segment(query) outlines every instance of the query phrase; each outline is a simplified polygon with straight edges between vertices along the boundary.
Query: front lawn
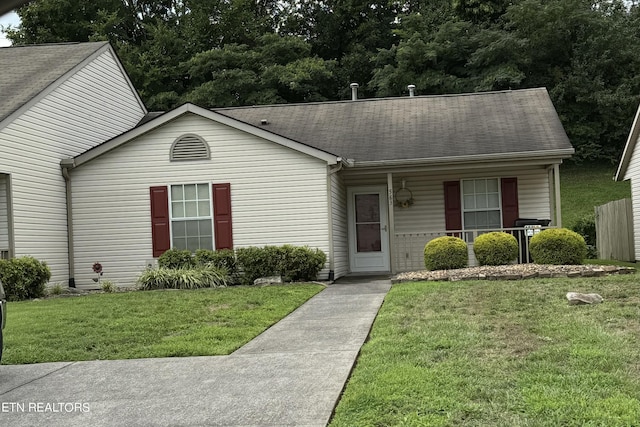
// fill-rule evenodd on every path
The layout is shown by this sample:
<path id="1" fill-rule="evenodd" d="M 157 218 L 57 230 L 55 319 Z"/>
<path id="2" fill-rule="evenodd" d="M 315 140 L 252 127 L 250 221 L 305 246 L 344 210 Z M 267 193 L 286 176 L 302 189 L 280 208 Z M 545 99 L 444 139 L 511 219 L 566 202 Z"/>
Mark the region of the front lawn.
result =
<path id="1" fill-rule="evenodd" d="M 5 349 L 2 364 L 23 364 L 43 362 L 165 357 L 178 356 L 224 355 L 232 352 L 287 315 L 322 289 L 321 285 L 306 284 L 263 287 L 236 287 L 194 290 L 145 291 L 38 300 L 9 303 L 7 325 L 4 332 Z"/>
<path id="2" fill-rule="evenodd" d="M 640 287 L 636 274 L 596 278 L 556 279 L 534 279 L 519 281 L 420 282 L 396 284 L 387 296 L 334 415 L 331 426 L 630 426 L 640 423 Z M 604 303 L 596 306 L 568 306 L 565 296 L 567 291 L 596 292 L 604 297 Z"/>

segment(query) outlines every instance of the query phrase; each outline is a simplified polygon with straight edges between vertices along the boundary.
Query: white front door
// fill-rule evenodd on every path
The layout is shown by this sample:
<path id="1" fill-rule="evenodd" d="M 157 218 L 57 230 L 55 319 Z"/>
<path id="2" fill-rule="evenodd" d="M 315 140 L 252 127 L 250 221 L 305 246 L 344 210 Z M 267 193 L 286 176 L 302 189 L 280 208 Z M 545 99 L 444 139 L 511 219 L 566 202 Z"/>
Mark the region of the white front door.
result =
<path id="1" fill-rule="evenodd" d="M 387 207 L 387 189 L 383 186 L 377 187 L 348 187 L 348 214 L 350 257 L 350 267 L 352 272 L 382 272 L 390 271 L 388 214 Z"/>

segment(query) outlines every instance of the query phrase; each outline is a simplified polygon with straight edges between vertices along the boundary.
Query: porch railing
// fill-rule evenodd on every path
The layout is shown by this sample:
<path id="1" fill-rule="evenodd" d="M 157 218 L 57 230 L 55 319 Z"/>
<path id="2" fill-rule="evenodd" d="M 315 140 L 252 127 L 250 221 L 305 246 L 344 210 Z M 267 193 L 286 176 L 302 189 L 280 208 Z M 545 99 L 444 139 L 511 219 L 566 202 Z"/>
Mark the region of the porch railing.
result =
<path id="1" fill-rule="evenodd" d="M 493 231 L 503 231 L 512 234 L 518 242 L 519 251 L 517 263 L 530 263 L 529 244 L 530 237 L 536 232 L 540 230 L 555 227 L 549 226 L 539 226 L 534 229 L 527 227 L 521 227 L 492 229 L 470 230 L 452 230 L 428 232 L 421 232 L 399 233 L 395 233 L 394 258 L 395 268 L 398 272 L 424 269 L 424 247 L 430 241 L 438 237 L 449 235 L 463 238 L 467 242 L 468 248 L 469 266 L 475 266 L 477 263 L 473 250 L 473 243 L 477 237 L 481 234 Z"/>

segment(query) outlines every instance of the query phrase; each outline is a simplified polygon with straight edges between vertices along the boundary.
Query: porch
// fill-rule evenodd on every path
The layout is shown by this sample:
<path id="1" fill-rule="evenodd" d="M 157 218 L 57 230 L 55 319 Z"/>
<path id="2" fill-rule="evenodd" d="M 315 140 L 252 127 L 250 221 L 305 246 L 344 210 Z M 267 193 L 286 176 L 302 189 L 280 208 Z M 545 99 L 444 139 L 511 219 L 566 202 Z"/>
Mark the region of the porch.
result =
<path id="1" fill-rule="evenodd" d="M 347 214 L 344 240 L 348 254 L 349 272 L 354 273 L 387 271 L 393 273 L 424 269 L 424 246 L 436 237 L 451 235 L 462 237 L 468 243 L 470 267 L 477 264 L 472 247 L 476 237 L 490 231 L 505 231 L 516 236 L 519 247 L 518 263 L 529 263 L 529 239 L 534 231 L 515 221 L 522 218 L 548 220 L 536 230 L 561 226 L 559 174 L 559 163 L 546 163 L 530 162 L 500 164 L 432 166 L 428 168 L 405 168 L 385 171 L 352 169 L 342 174 Z"/>
<path id="2" fill-rule="evenodd" d="M 480 235 L 488 232 L 501 231 L 514 235 L 518 243 L 519 248 L 517 261 L 516 262 L 520 264 L 531 262 L 530 257 L 529 245 L 530 239 L 534 234 L 544 229 L 555 228 L 555 226 L 541 226 L 527 226 L 507 228 L 464 230 L 445 230 L 429 232 L 421 232 L 395 233 L 392 253 L 393 271 L 397 273 L 401 272 L 423 270 L 425 269 L 424 260 L 424 247 L 430 241 L 436 238 L 444 236 L 453 236 L 462 238 L 467 244 L 468 250 L 468 266 L 474 266 L 478 264 L 474 254 L 474 241 Z"/>

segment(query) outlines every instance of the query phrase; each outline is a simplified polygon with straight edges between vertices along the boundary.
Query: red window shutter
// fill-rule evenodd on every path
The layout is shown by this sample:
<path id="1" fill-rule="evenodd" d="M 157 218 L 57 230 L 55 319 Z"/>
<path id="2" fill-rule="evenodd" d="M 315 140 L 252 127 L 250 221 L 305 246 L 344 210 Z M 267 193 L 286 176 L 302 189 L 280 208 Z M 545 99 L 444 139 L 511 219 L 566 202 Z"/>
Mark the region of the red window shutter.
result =
<path id="1" fill-rule="evenodd" d="M 446 230 L 462 230 L 462 212 L 460 190 L 460 181 L 449 181 L 444 183 L 445 220 Z"/>
<path id="2" fill-rule="evenodd" d="M 513 177 L 514 178 L 502 178 L 501 181 L 502 203 L 502 209 L 503 227 L 508 228 L 514 227 L 515 220 L 519 218 L 518 197 L 517 178 Z"/>
<path id="3" fill-rule="evenodd" d="M 212 184 L 213 192 L 214 224 L 215 244 L 215 249 L 233 249 L 232 227 L 231 206 L 231 191 L 229 182 L 221 184 Z"/>
<path id="4" fill-rule="evenodd" d="M 166 186 L 150 187 L 151 214 L 152 232 L 153 257 L 158 257 L 170 248 L 169 206 L 168 201 L 168 189 Z"/>

